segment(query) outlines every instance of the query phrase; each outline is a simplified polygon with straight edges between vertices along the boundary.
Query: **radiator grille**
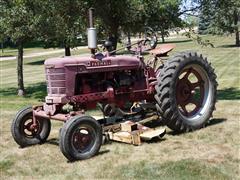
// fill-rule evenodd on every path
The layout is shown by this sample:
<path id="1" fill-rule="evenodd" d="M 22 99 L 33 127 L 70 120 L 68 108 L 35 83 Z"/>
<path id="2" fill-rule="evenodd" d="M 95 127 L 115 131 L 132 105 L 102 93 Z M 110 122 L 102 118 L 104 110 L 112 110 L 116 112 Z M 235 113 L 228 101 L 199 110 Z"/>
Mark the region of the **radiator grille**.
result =
<path id="1" fill-rule="evenodd" d="M 62 68 L 57 68 L 53 69 L 46 69 L 46 74 L 47 88 L 48 94 L 52 95 L 53 94 L 65 94 L 66 92 L 65 81 L 66 83 L 65 74 L 65 70 Z"/>

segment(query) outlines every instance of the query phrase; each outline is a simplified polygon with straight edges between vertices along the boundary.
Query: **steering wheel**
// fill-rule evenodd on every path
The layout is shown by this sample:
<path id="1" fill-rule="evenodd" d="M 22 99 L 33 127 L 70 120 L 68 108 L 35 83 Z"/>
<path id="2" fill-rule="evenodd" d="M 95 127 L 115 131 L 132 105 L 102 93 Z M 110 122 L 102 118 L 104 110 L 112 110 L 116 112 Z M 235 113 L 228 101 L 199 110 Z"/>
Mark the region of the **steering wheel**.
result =
<path id="1" fill-rule="evenodd" d="M 153 29 L 149 27 L 146 27 L 145 29 L 144 36 L 144 40 L 143 44 L 147 50 L 150 50 L 156 48 L 157 44 L 157 36 Z"/>
<path id="2" fill-rule="evenodd" d="M 112 54 L 120 50 L 122 50 L 126 48 L 131 52 L 135 54 L 138 53 L 140 53 L 144 51 L 148 51 L 155 48 L 157 45 L 157 36 L 155 32 L 154 32 L 152 28 L 148 27 L 145 28 L 144 39 L 141 40 L 136 42 L 136 43 L 131 44 L 119 49 L 111 51 L 110 54 Z M 133 46 L 135 47 L 132 47 Z"/>

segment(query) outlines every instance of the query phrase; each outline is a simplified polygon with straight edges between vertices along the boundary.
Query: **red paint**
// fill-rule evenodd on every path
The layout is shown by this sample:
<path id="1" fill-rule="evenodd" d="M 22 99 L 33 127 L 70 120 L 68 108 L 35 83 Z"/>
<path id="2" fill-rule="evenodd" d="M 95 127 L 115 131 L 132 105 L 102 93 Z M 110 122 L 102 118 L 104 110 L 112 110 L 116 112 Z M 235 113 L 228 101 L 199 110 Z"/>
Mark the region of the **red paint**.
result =
<path id="1" fill-rule="evenodd" d="M 82 111 L 96 108 L 98 102 L 105 104 L 114 103 L 118 107 L 123 107 L 126 102 L 132 102 L 146 100 L 150 102 L 154 101 L 155 88 L 156 82 L 156 73 L 154 68 L 145 64 L 142 56 L 137 55 L 133 56 L 129 55 L 107 56 L 102 55 L 101 60 L 93 58 L 95 56 L 87 57 L 77 57 L 77 56 L 58 58 L 52 58 L 45 61 L 47 88 L 48 94 L 45 99 L 45 103 L 41 109 L 35 109 L 33 115 L 38 116 L 45 117 L 62 121 L 65 121 L 76 114 L 72 113 L 62 113 L 62 107 L 68 103 L 74 107 L 74 111 Z M 160 47 L 162 51 L 160 53 L 171 50 L 172 45 L 168 47 L 165 45 Z M 159 50 L 157 50 L 149 52 L 158 54 Z"/>
<path id="2" fill-rule="evenodd" d="M 163 45 L 159 45 L 158 48 L 153 49 L 149 51 L 150 53 L 160 57 L 160 56 L 164 56 L 168 54 L 167 53 L 171 51 L 171 50 L 175 48 L 175 45 L 173 44 L 161 44 Z"/>

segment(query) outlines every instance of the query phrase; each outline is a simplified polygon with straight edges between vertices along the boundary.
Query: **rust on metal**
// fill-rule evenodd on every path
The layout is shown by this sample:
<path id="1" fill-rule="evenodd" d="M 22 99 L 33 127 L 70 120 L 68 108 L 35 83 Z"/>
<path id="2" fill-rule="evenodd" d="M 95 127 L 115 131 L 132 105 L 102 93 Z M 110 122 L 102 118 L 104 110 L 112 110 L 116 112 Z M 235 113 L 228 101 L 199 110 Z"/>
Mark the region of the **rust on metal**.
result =
<path id="1" fill-rule="evenodd" d="M 160 45 L 156 48 L 149 51 L 151 54 L 155 54 L 154 55 L 159 57 L 160 56 L 166 56 L 168 52 L 169 52 L 175 48 L 177 46 L 173 44 L 163 44 L 161 45 Z"/>
<path id="2" fill-rule="evenodd" d="M 182 113 L 186 116 L 189 117 L 193 115 L 201 108 L 204 98 L 204 82 L 201 76 L 197 71 L 192 68 L 187 68 L 189 69 L 185 69 L 180 75 L 181 77 L 181 74 L 184 74 L 182 78 L 180 79 L 178 79 L 176 87 L 178 89 L 176 95 L 177 103 L 181 108 Z M 196 77 L 197 81 L 195 82 L 191 82 L 189 79 L 190 74 L 191 74 Z M 194 104 L 195 106 L 196 107 L 188 111 L 187 106 L 190 104 Z M 199 90 L 199 97 L 196 96 L 196 88 L 200 89 Z"/>

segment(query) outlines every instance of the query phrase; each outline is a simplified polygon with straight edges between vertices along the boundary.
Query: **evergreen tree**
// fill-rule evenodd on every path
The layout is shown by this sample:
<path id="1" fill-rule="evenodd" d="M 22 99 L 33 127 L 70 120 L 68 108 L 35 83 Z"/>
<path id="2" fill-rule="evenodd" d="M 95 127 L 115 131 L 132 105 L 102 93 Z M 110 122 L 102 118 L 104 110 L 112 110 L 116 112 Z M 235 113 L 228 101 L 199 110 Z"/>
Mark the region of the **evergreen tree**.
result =
<path id="1" fill-rule="evenodd" d="M 214 12 L 213 3 L 212 3 L 208 1 L 204 1 L 203 4 L 203 5 L 200 9 L 199 20 L 198 29 L 198 33 L 201 34 L 208 34 L 209 32 L 210 25 L 212 18 L 214 14 Z"/>

